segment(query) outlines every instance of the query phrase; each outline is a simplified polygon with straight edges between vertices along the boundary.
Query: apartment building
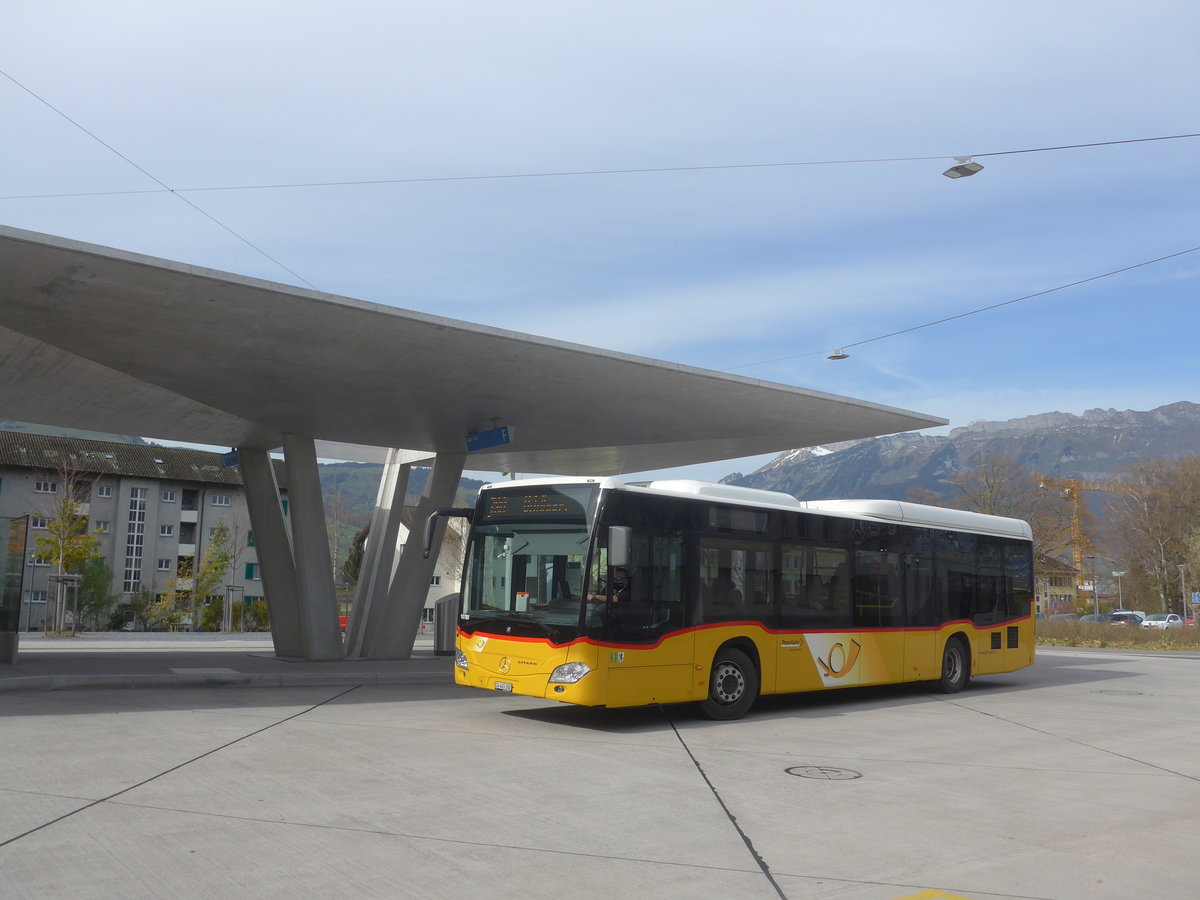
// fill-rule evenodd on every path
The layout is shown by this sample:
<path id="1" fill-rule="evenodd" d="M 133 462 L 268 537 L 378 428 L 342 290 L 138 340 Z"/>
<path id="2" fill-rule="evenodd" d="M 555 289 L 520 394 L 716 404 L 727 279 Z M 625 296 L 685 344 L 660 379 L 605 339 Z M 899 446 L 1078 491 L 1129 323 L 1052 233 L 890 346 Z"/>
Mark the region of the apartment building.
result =
<path id="1" fill-rule="evenodd" d="M 1058 559 L 1043 556 L 1038 559 L 1036 568 L 1037 574 L 1037 612 L 1048 614 L 1071 613 L 1076 612 L 1077 588 L 1079 573 L 1075 567 Z"/>
<path id="2" fill-rule="evenodd" d="M 89 533 L 98 539 L 98 552 L 113 574 L 111 592 L 124 602 L 142 587 L 159 594 L 170 587 L 187 587 L 185 577 L 206 554 L 215 530 L 221 524 L 236 537 L 239 550 L 236 564 L 226 573 L 224 587 L 238 600 L 251 602 L 264 596 L 239 469 L 222 466 L 222 454 L 197 450 L 50 436 L 18 431 L 0 431 L 0 517 L 30 516 L 25 558 L 20 631 L 44 631 L 57 614 L 58 565 L 37 549 L 36 537 L 45 536 L 71 483 Z M 277 469 L 285 514 L 287 505 L 281 465 Z"/>

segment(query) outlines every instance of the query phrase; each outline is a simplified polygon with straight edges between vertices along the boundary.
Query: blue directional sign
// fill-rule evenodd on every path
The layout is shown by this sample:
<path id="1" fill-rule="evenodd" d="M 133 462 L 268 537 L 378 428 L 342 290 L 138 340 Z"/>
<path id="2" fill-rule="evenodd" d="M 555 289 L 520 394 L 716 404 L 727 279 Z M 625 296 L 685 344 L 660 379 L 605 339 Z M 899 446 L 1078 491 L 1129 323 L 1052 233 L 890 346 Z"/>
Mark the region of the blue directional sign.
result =
<path id="1" fill-rule="evenodd" d="M 482 432 L 467 434 L 466 443 L 468 452 L 474 452 L 508 444 L 512 441 L 512 429 L 506 425 Z"/>

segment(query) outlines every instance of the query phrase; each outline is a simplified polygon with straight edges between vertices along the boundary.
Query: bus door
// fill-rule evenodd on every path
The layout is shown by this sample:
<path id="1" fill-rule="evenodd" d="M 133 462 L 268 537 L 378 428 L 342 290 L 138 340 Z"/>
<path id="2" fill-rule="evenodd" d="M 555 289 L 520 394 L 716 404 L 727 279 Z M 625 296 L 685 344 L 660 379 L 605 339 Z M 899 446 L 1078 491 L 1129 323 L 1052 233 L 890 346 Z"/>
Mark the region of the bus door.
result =
<path id="1" fill-rule="evenodd" d="M 639 705 L 654 702 L 677 702 L 691 699 L 690 686 L 695 634 L 688 626 L 683 583 L 685 542 L 683 533 L 659 533 L 635 527 L 628 566 L 613 575 L 620 579 L 620 587 L 605 585 L 605 601 L 593 615 L 602 616 L 604 637 L 597 662 L 607 670 L 606 687 L 607 703 L 612 706 Z M 607 573 L 595 572 L 592 583 L 599 585 Z"/>
<path id="2" fill-rule="evenodd" d="M 860 683 L 858 660 L 861 652 L 861 636 L 854 627 L 851 612 L 848 555 L 844 547 L 791 543 L 782 544 L 779 615 L 776 633 L 778 645 L 776 689 L 780 692 L 815 690 L 825 687 L 850 686 Z"/>
<path id="3" fill-rule="evenodd" d="M 862 521 L 855 523 L 855 543 L 852 597 L 855 623 L 861 633 L 859 672 L 860 683 L 865 685 L 905 681 L 905 626 L 906 620 L 902 579 L 899 528 L 894 524 Z"/>
<path id="4" fill-rule="evenodd" d="M 940 676 L 940 658 L 937 654 L 938 633 L 936 626 L 940 623 L 936 608 L 931 537 L 922 541 L 922 534 L 918 532 L 902 557 L 907 626 L 905 633 L 905 681 L 931 680 Z"/>

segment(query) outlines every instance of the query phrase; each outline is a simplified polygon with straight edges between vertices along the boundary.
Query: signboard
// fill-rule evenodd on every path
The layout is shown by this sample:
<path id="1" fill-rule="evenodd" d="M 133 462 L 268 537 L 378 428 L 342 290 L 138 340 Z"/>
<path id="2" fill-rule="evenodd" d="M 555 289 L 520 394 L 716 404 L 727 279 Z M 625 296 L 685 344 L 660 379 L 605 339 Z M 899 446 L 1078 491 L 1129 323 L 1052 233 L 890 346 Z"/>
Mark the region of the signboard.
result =
<path id="1" fill-rule="evenodd" d="M 468 434 L 466 438 L 467 452 L 474 452 L 504 445 L 511 443 L 513 435 L 512 430 L 506 425 L 486 431 Z"/>
<path id="2" fill-rule="evenodd" d="M 237 450 L 232 450 L 229 452 L 221 455 L 221 463 L 222 467 L 227 468 L 237 467 L 240 462 Z"/>

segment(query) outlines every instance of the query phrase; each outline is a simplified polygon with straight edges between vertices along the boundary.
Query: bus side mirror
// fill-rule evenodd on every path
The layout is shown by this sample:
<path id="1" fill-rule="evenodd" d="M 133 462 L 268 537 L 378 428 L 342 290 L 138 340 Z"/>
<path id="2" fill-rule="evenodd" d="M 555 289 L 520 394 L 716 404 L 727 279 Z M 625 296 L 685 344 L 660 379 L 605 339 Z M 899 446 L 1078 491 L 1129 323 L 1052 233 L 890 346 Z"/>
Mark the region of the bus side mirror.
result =
<path id="1" fill-rule="evenodd" d="M 632 543 L 632 529 L 627 526 L 610 526 L 608 532 L 608 565 L 612 567 L 627 567 L 631 564 L 630 555 Z"/>
<path id="2" fill-rule="evenodd" d="M 461 517 L 466 518 L 468 522 L 473 521 L 474 509 L 470 508 L 438 508 L 428 518 L 425 524 L 423 558 L 429 558 L 431 552 L 438 521 L 442 516 Z"/>

